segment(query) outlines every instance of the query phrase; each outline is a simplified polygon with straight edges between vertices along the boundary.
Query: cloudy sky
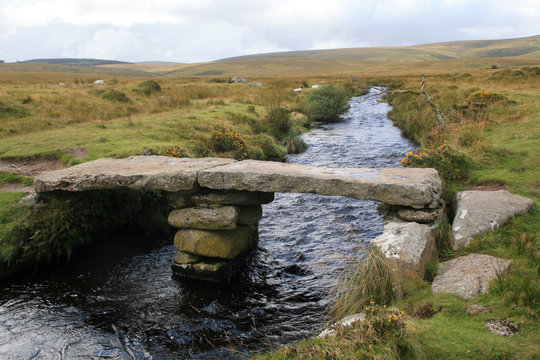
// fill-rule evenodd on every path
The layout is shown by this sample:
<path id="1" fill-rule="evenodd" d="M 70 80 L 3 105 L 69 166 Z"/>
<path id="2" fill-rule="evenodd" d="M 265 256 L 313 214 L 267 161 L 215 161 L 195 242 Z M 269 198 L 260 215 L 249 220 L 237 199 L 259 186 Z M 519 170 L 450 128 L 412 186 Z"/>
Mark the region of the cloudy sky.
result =
<path id="1" fill-rule="evenodd" d="M 396 46 L 455 40 L 509 38 L 540 35 L 540 0 L 534 0 L 326 0 L 49 0 L 0 0 L 0 58 L 9 62 L 28 59 L 66 57 L 111 59 L 129 61 L 145 61 L 156 60 L 182 62 L 199 62 L 247 54 L 291 50 L 373 46 Z"/>

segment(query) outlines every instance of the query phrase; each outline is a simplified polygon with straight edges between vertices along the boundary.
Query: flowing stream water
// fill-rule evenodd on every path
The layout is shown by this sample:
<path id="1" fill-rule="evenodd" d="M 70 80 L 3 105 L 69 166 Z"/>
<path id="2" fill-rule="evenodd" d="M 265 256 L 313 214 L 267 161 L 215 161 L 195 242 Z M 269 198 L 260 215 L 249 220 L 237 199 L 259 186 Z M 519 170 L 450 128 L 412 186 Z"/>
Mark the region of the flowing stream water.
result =
<path id="1" fill-rule="evenodd" d="M 96 242 L 68 262 L 6 281 L 0 285 L 0 359 L 218 359 L 241 358 L 249 352 L 297 340 L 318 333 L 329 319 L 324 312 L 330 301 L 329 292 L 350 257 L 361 258 L 369 241 L 382 232 L 382 220 L 376 210 L 376 203 L 339 197 L 327 197 L 311 194 L 280 194 L 272 203 L 264 206 L 264 215 L 260 222 L 259 246 L 243 273 L 229 284 L 219 285 L 190 281 L 179 281 L 172 278 L 170 266 L 175 252 L 171 239 L 149 239 L 141 233 L 118 234 L 111 239 Z M 378 101 L 375 88 L 368 96 L 351 99 L 346 121 L 316 128 L 303 136 L 310 148 L 302 154 L 289 156 L 287 161 L 325 167 L 397 167 L 403 154 L 414 147 L 385 116 L 391 107 Z"/>

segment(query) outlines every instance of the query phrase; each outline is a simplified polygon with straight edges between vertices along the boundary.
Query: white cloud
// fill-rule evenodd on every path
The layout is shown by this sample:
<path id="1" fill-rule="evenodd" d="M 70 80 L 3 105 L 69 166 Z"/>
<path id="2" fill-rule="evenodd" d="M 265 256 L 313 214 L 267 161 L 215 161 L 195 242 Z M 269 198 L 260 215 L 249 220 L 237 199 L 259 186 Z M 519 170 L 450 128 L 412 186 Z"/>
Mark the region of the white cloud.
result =
<path id="1" fill-rule="evenodd" d="M 81 0 L 1 0 L 0 5 L 0 57 L 10 61 L 17 59 L 72 56 L 99 57 L 138 61 L 143 60 L 201 61 L 252 53 L 302 49 L 413 44 L 452 40 L 527 36 L 540 34 L 540 7 L 537 0 L 522 0 L 518 2 L 507 0 L 443 0 L 439 1 L 417 0 L 276 0 L 272 1 L 252 0 L 221 1 L 215 0 Z"/>

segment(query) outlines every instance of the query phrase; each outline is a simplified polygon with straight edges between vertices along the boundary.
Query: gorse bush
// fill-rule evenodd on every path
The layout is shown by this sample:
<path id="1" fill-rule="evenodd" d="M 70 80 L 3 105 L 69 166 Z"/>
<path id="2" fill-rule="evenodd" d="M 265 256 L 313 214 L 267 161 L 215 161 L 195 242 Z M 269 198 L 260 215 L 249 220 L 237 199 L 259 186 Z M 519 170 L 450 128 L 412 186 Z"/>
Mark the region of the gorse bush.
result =
<path id="1" fill-rule="evenodd" d="M 482 90 L 474 92 L 468 96 L 466 100 L 471 103 L 481 103 L 488 104 L 500 101 L 505 99 L 507 98 L 503 95 L 499 93 L 490 91 L 485 91 L 483 88 Z"/>
<path id="2" fill-rule="evenodd" d="M 311 91 L 307 99 L 307 111 L 309 116 L 312 121 L 327 122 L 335 122 L 339 120 L 339 116 L 347 112 L 349 108 L 347 91 L 342 87 L 334 87 L 333 85 L 329 85 Z"/>
<path id="3" fill-rule="evenodd" d="M 217 152 L 231 152 L 236 160 L 241 160 L 246 159 L 249 155 L 249 151 L 245 140 L 237 131 L 228 127 L 218 124 L 216 124 L 214 132 L 213 132 L 211 141 L 213 149 Z"/>
<path id="4" fill-rule="evenodd" d="M 445 143 L 437 147 L 430 145 L 421 150 L 412 151 L 405 154 L 407 156 L 401 160 L 402 166 L 407 167 L 435 168 L 444 179 L 449 180 L 457 179 L 465 176 L 468 162 L 464 154 L 459 152 L 447 144 Z"/>
<path id="5" fill-rule="evenodd" d="M 166 149 L 166 150 L 158 154 L 160 155 L 172 157 L 183 158 L 189 158 L 189 153 L 184 149 L 178 146 L 173 146 Z"/>

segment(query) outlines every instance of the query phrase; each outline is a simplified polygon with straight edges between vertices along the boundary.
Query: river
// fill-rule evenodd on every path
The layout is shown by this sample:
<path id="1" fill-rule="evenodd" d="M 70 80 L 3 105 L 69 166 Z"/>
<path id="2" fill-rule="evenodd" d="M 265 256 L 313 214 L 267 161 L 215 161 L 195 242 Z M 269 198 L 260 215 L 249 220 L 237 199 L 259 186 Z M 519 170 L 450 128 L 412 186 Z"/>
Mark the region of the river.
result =
<path id="1" fill-rule="evenodd" d="M 272 203 L 264 206 L 264 215 L 260 222 L 259 246 L 242 275 L 225 286 L 172 279 L 170 266 L 175 252 L 171 239 L 150 239 L 142 233 L 119 234 L 85 248 L 84 256 L 76 254 L 71 261 L 3 282 L 0 287 L 0 359 L 229 359 L 242 358 L 246 353 L 297 340 L 318 333 L 328 320 L 325 311 L 330 302 L 329 292 L 347 261 L 362 257 L 370 240 L 382 232 L 382 220 L 376 210 L 376 203 L 338 197 L 327 197 L 311 194 L 280 194 Z M 303 136 L 310 148 L 302 154 L 288 156 L 287 162 L 327 167 L 397 167 L 403 154 L 415 148 L 385 116 L 391 107 L 379 101 L 373 89 L 369 96 L 350 99 L 351 108 L 344 122 L 318 127 Z"/>

